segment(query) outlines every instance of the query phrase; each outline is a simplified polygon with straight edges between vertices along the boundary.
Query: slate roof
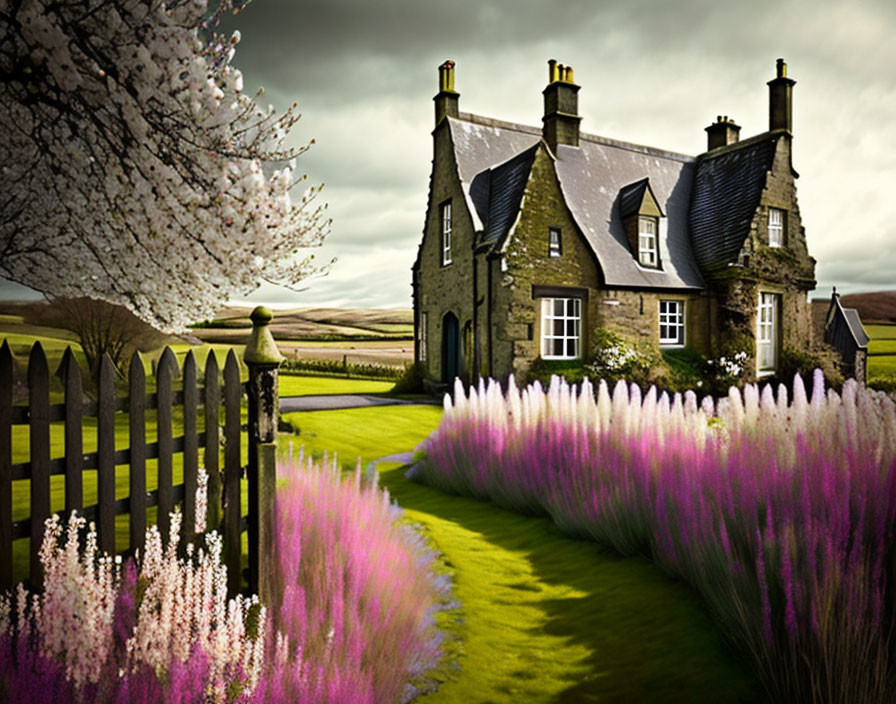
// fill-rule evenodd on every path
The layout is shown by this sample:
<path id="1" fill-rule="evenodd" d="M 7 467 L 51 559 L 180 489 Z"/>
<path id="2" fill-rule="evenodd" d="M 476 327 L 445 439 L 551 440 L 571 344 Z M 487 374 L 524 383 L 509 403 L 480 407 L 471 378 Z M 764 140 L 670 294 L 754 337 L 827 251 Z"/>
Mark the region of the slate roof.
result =
<path id="1" fill-rule="evenodd" d="M 843 308 L 844 317 L 849 327 L 850 331 L 858 346 L 861 348 L 866 348 L 870 339 L 865 330 L 862 323 L 857 309 L 851 308 Z"/>
<path id="2" fill-rule="evenodd" d="M 646 177 L 636 182 L 628 185 L 620 189 L 620 198 L 619 202 L 620 216 L 624 219 L 639 213 L 644 197 L 646 191 L 650 190 L 649 181 L 649 177 Z M 661 214 L 664 215 L 661 210 Z"/>
<path id="3" fill-rule="evenodd" d="M 765 184 L 767 172 L 771 169 L 779 135 L 762 135 L 705 154 L 698 157 L 690 211 L 690 228 L 694 257 L 703 271 L 717 270 L 736 260 L 747 234 Z"/>
<path id="4" fill-rule="evenodd" d="M 556 171 L 567 207 L 595 254 L 607 286 L 683 289 L 701 289 L 704 284 L 691 251 L 688 222 L 688 214 L 695 163 L 692 157 L 582 133 L 579 148 L 560 145 L 555 156 Z M 448 118 L 460 179 L 475 227 L 490 242 L 499 243 L 514 222 L 528 171 L 523 154 L 541 142 L 542 129 L 461 113 L 459 118 Z M 660 259 L 663 263 L 663 270 L 642 268 L 632 255 L 626 238 L 620 213 L 620 190 L 647 177 L 659 207 L 667 216 L 660 221 Z M 507 190 L 498 192 L 499 179 Z M 489 200 L 499 198 L 493 209 Z"/>
<path id="5" fill-rule="evenodd" d="M 538 143 L 500 165 L 477 174 L 470 184 L 469 193 L 481 221 L 484 225 L 481 242 L 492 245 L 500 245 L 516 220 L 523 194 L 531 169 Z"/>

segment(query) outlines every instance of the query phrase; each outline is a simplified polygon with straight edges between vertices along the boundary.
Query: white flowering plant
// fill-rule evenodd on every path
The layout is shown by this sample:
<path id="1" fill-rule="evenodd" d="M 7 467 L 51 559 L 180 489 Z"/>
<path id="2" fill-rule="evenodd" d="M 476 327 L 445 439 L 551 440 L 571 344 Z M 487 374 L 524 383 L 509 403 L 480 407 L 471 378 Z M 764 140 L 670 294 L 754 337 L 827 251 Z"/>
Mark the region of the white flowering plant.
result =
<path id="1" fill-rule="evenodd" d="M 704 367 L 705 376 L 710 387 L 714 392 L 726 393 L 731 386 L 741 386 L 746 380 L 750 357 L 748 353 L 742 350 L 715 358 L 706 359 Z"/>
<path id="2" fill-rule="evenodd" d="M 211 9 L 205 0 L 37 0 L 0 4 L 0 191 L 0 274 L 52 297 L 89 297 L 127 306 L 141 319 L 164 331 L 177 331 L 196 320 L 207 318 L 234 294 L 251 292 L 263 279 L 294 286 L 318 269 L 308 248 L 321 244 L 330 226 L 323 207 L 315 202 L 319 188 L 310 188 L 293 200 L 290 190 L 306 177 L 296 177 L 296 159 L 307 147 L 294 147 L 286 140 L 299 117 L 295 103 L 281 115 L 244 92 L 242 74 L 231 64 L 240 35 L 223 36 L 217 29 L 223 14 L 239 11 L 246 2 L 225 0 Z"/>
<path id="3" fill-rule="evenodd" d="M 623 378 L 631 382 L 647 384 L 652 369 L 659 361 L 656 352 L 647 346 L 634 343 L 609 330 L 600 329 L 595 332 L 594 353 L 591 363 L 587 366 L 587 370 L 592 377 L 605 379 L 610 383 Z"/>

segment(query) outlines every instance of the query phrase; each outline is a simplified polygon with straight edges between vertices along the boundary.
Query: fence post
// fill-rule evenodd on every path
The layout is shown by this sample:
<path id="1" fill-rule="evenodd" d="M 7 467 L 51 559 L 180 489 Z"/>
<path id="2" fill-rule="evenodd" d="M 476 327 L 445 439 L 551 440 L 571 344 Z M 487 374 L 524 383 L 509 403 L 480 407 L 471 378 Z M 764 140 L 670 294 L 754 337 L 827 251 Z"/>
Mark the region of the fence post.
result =
<path id="1" fill-rule="evenodd" d="M 248 399 L 248 479 L 249 501 L 248 531 L 249 545 L 249 591 L 258 594 L 263 603 L 268 603 L 271 595 L 269 575 L 273 561 L 276 477 L 276 437 L 279 414 L 278 369 L 284 359 L 278 349 L 268 326 L 273 316 L 269 309 L 261 306 L 255 308 L 250 316 L 253 324 L 252 332 L 243 356 L 249 370 Z"/>

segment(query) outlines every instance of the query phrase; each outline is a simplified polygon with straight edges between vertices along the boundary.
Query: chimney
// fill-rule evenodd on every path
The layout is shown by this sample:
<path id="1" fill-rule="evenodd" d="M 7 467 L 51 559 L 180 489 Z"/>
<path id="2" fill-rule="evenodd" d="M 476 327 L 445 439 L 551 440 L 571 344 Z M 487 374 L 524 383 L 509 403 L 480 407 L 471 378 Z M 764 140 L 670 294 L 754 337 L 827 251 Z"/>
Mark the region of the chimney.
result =
<path id="1" fill-rule="evenodd" d="M 446 116 L 457 117 L 459 112 L 458 103 L 459 97 L 459 93 L 454 90 L 454 71 L 455 63 L 450 60 L 446 60 L 443 64 L 439 66 L 439 92 L 433 99 L 435 103 L 435 123 L 437 127 Z"/>
<path id="2" fill-rule="evenodd" d="M 733 119 L 729 119 L 727 115 L 723 116 L 719 115 L 716 122 L 705 128 L 708 138 L 707 151 L 738 142 L 739 138 L 740 126 L 735 123 Z"/>
<path id="3" fill-rule="evenodd" d="M 785 130 L 792 135 L 792 88 L 795 83 L 793 79 L 787 77 L 787 66 L 783 59 L 779 58 L 776 65 L 777 73 L 776 78 L 768 82 L 769 90 L 769 130 Z"/>
<path id="4" fill-rule="evenodd" d="M 548 62 L 549 72 L 549 83 L 543 92 L 544 100 L 543 135 L 552 152 L 556 153 L 558 144 L 564 144 L 579 147 L 579 125 L 581 118 L 578 114 L 578 102 L 577 93 L 581 87 L 574 83 L 573 68 L 558 63 L 553 59 Z"/>

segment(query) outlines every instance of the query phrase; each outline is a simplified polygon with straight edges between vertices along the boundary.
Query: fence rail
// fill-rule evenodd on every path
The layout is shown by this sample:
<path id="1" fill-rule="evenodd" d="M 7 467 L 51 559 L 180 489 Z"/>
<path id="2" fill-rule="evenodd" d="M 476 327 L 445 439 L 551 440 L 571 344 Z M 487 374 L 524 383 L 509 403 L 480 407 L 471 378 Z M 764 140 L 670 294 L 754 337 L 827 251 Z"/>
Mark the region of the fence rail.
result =
<path id="1" fill-rule="evenodd" d="M 166 347 L 155 370 L 155 392 L 147 393 L 143 362 L 138 352 L 130 359 L 127 396 L 116 397 L 114 364 L 105 355 L 99 366 L 95 401 L 85 397 L 81 369 L 70 347 L 65 350 L 58 372 L 63 388 L 63 403 L 50 404 L 50 373 L 44 349 L 38 341 L 30 349 L 27 371 L 28 404 L 14 405 L 14 359 L 7 340 L 0 347 L 0 592 L 14 586 L 13 545 L 16 540 L 31 538 L 27 583 L 38 589 L 43 584 L 39 554 L 46 520 L 51 514 L 51 476 L 64 476 L 64 516 L 75 510 L 96 524 L 99 549 L 111 554 L 116 553 L 116 516 L 129 515 L 126 555 L 143 550 L 148 508 L 157 507 L 157 522 L 164 542 L 169 540 L 170 514 L 178 504 L 183 510 L 182 537 L 188 541 L 194 536 L 200 448 L 209 479 L 207 487 L 207 526 L 222 529 L 229 591 L 236 594 L 241 588 L 241 534 L 250 531 L 249 590 L 258 591 L 259 567 L 258 520 L 273 521 L 273 493 L 262 491 L 269 506 L 258 504 L 259 460 L 251 454 L 265 444 L 267 463 L 263 468 L 276 481 L 271 450 L 276 437 L 246 438 L 250 454 L 248 466 L 241 465 L 242 442 L 241 411 L 243 398 L 249 394 L 249 428 L 276 426 L 277 406 L 276 387 L 279 354 L 267 328 L 270 313 L 252 314 L 255 325 L 246 356 L 250 369 L 250 381 L 242 384 L 236 354 L 230 349 L 221 374 L 214 351 L 209 351 L 201 385 L 195 356 L 189 351 L 181 369 L 172 350 Z M 12 464 L 14 426 L 29 426 L 29 461 Z M 29 482 L 29 517 L 13 522 L 14 482 Z M 83 472 L 97 470 L 97 502 L 84 507 Z M 83 452 L 84 418 L 96 418 L 96 452 Z M 64 455 L 51 457 L 51 425 L 64 423 Z M 128 448 L 116 448 L 116 414 L 127 414 Z M 116 499 L 116 466 L 128 465 L 128 496 Z M 241 512 L 241 479 L 248 472 L 249 515 Z M 156 460 L 157 489 L 147 490 L 147 461 Z M 156 412 L 156 440 L 147 443 L 147 410 Z M 270 346 L 260 364 L 250 349 L 259 339 Z M 173 484 L 174 455 L 182 456 L 182 482 Z M 252 394 L 273 386 L 273 402 L 261 403 Z M 182 433 L 175 435 L 174 410 L 180 408 Z M 174 389 L 174 379 L 181 378 L 181 389 Z M 273 418 L 259 418 L 259 413 L 273 414 Z"/>

